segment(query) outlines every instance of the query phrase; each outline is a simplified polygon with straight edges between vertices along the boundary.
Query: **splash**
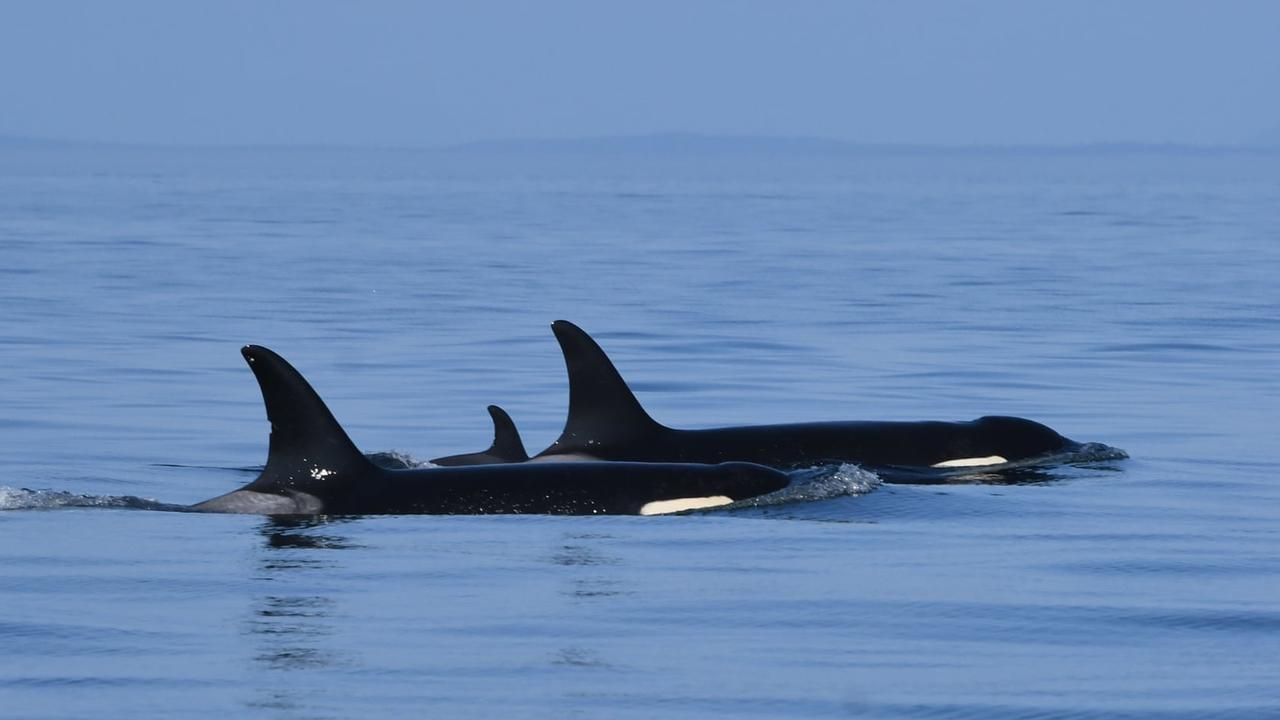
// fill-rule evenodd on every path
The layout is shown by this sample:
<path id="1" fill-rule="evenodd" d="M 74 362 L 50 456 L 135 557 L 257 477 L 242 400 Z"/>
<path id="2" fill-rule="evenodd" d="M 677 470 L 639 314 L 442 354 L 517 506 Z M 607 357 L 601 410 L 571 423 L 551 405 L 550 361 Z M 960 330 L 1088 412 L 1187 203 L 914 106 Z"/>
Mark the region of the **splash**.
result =
<path id="1" fill-rule="evenodd" d="M 739 501 L 720 509 L 730 510 L 826 500 L 838 497 L 864 495 L 874 490 L 883 483 L 877 474 L 854 464 L 847 463 L 836 466 L 820 466 L 791 472 L 792 482 L 786 487 L 772 493 Z"/>
<path id="2" fill-rule="evenodd" d="M 368 453 L 364 454 L 372 463 L 380 467 L 393 470 L 426 468 L 435 466 L 428 462 L 422 461 L 405 452 L 392 450 L 379 452 Z"/>
<path id="3" fill-rule="evenodd" d="M 1093 442 L 1079 443 L 1074 448 L 1058 452 L 1052 452 L 1020 460 L 999 465 L 996 469 L 1036 468 L 1050 466 L 1074 465 L 1128 459 L 1129 455 L 1124 450 L 1101 443 Z"/>
<path id="4" fill-rule="evenodd" d="M 133 496 L 99 496 L 75 494 L 66 491 L 38 490 L 0 486 L 0 511 L 11 510 L 44 510 L 66 508 L 83 508 L 87 507 L 150 510 L 186 510 L 185 506 L 168 504 Z"/>
<path id="5" fill-rule="evenodd" d="M 1065 453 L 1052 459 L 1056 462 L 1066 464 L 1086 463 L 1128 459 L 1128 453 L 1122 449 L 1095 442 L 1081 443 L 1079 447 L 1072 451 Z"/>

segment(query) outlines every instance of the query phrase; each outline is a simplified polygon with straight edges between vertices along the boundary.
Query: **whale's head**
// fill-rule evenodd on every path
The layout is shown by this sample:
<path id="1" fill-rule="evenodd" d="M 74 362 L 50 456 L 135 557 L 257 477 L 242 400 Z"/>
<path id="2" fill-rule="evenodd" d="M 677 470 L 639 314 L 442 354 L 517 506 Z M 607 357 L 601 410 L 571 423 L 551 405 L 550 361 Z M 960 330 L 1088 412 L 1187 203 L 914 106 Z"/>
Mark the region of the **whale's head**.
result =
<path id="1" fill-rule="evenodd" d="M 1046 425 L 1019 417 L 1003 416 L 986 416 L 977 419 L 974 423 L 984 446 L 990 449 L 990 454 L 1000 456 L 1012 461 L 1052 453 L 1068 451 L 1078 448 L 1080 444 L 1066 437 Z"/>

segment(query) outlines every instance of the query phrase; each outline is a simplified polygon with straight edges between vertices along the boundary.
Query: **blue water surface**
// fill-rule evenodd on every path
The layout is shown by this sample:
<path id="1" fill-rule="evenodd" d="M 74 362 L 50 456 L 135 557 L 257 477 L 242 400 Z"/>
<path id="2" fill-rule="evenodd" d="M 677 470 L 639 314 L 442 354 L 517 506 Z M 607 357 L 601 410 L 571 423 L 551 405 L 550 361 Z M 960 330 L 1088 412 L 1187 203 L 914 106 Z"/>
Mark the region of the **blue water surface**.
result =
<path id="1" fill-rule="evenodd" d="M 824 155 L 793 150 L 574 151 L 210 150 L 49 146 L 0 148 L 0 717 L 25 718 L 359 718 L 379 716 L 570 718 L 1280 718 L 1280 388 L 1280 155 L 1239 152 L 863 153 Z M 563 366 L 548 323 L 572 319 L 599 339 L 655 418 L 678 427 L 848 419 L 970 419 L 987 413 L 1030 416 L 1076 439 L 1124 447 L 1132 459 L 1067 465 L 1028 485 L 885 486 L 852 466 L 834 472 L 844 485 L 767 506 L 670 517 L 370 517 L 301 522 L 128 509 L 125 495 L 188 504 L 243 485 L 265 458 L 268 429 L 257 388 L 237 349 L 252 342 L 280 351 L 310 379 L 361 448 L 423 459 L 488 446 L 487 403 L 506 406 L 535 452 L 557 437 L 568 401 Z"/>

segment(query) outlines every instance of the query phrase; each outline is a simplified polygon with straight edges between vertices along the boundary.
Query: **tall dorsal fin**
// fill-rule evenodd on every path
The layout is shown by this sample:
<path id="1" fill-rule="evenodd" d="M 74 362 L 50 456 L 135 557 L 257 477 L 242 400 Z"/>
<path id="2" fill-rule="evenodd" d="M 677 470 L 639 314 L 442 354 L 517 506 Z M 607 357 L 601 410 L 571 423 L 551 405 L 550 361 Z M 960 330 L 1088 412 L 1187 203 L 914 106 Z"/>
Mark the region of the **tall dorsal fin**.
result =
<path id="1" fill-rule="evenodd" d="M 493 421 L 494 427 L 494 440 L 489 448 L 481 452 L 447 456 L 433 459 L 431 463 L 441 466 L 460 466 L 503 463 L 519 463 L 529 459 L 518 431 L 510 416 L 499 406 L 489 405 L 487 409 Z"/>
<path id="2" fill-rule="evenodd" d="M 279 489 L 283 487 L 302 489 L 332 476 L 337 480 L 368 471 L 373 466 L 359 451 L 322 400 L 301 374 L 279 355 L 264 347 L 248 345 L 241 350 L 260 386 L 271 427 L 268 460 L 260 477 L 248 489 Z"/>
<path id="3" fill-rule="evenodd" d="M 558 320 L 551 325 L 563 353 L 569 378 L 569 409 L 565 427 L 559 439 L 544 454 L 553 450 L 557 452 L 581 450 L 589 453 L 591 445 L 605 445 L 663 430 L 663 426 L 653 420 L 643 408 L 606 354 L 586 332 L 568 321 Z"/>

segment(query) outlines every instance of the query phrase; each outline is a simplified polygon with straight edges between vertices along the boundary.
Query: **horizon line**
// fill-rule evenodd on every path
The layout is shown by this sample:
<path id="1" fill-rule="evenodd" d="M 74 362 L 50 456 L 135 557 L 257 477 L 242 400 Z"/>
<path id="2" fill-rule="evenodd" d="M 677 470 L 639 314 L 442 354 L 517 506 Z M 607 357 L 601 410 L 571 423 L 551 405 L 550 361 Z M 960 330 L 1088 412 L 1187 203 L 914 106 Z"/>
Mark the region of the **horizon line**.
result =
<path id="1" fill-rule="evenodd" d="M 1205 143 L 1201 142 L 1119 140 L 1048 142 L 991 142 L 883 141 L 862 142 L 812 135 L 717 133 L 674 131 L 657 131 L 645 133 L 624 133 L 599 135 L 495 138 L 445 143 L 320 141 L 302 142 L 214 142 L 114 140 L 62 138 L 0 132 L 0 148 L 74 146 L 127 149 L 170 150 L 348 150 L 438 152 L 461 152 L 506 149 L 526 152 L 532 150 L 608 149 L 623 150 L 643 145 L 648 149 L 681 145 L 688 149 L 712 149 L 751 145 L 770 146 L 774 149 L 844 152 L 1061 152 L 1069 151 L 1226 152 L 1280 150 L 1280 142 L 1250 141 Z"/>

